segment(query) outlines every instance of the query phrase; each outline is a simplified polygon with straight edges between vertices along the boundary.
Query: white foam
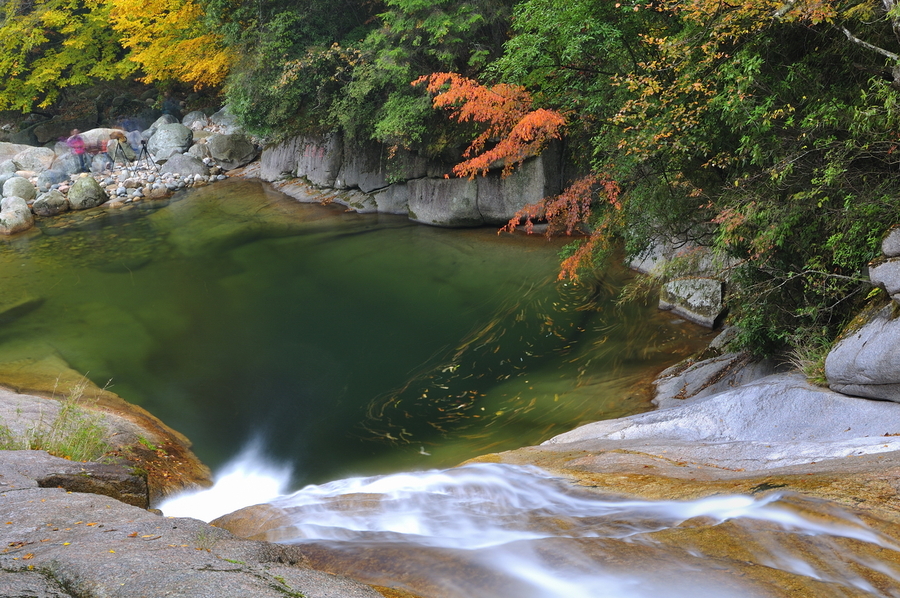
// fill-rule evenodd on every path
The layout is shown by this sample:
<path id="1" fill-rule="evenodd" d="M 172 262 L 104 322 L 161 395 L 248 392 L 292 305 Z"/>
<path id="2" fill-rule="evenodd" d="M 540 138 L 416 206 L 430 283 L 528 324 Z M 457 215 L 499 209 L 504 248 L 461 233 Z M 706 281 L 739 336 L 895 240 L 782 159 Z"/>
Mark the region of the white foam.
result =
<path id="1" fill-rule="evenodd" d="M 210 489 L 182 493 L 168 499 L 159 505 L 159 509 L 167 516 L 196 518 L 208 522 L 221 516 L 247 506 L 269 502 L 285 494 L 288 490 L 292 471 L 291 467 L 277 464 L 265 458 L 258 440 L 249 444 L 239 455 L 214 476 L 214 484 Z"/>

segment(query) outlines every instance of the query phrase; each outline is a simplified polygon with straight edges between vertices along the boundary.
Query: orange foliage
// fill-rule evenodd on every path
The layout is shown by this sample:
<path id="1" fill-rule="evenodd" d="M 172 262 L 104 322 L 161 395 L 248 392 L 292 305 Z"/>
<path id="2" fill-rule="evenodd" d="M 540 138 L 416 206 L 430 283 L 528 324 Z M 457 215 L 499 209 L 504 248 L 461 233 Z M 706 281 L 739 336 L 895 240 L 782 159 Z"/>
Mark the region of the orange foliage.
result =
<path id="1" fill-rule="evenodd" d="M 596 251 L 608 243 L 610 238 L 608 231 L 614 218 L 621 218 L 622 208 L 619 197 L 621 190 L 616 182 L 598 174 L 591 174 L 578 179 L 557 196 L 545 198 L 538 202 L 522 208 L 499 232 L 507 231 L 512 232 L 524 220 L 527 234 L 533 233 L 534 220 L 546 220 L 548 224 L 547 236 L 561 233 L 572 234 L 590 228 L 590 232 L 586 240 L 578 246 L 574 253 L 562 262 L 559 279 L 569 278 L 577 281 L 579 270 L 590 266 Z M 611 216 L 592 226 L 587 226 L 594 212 L 594 201 L 600 195 L 611 208 Z"/>
<path id="2" fill-rule="evenodd" d="M 457 122 L 476 122 L 487 126 L 472 142 L 462 156 L 469 158 L 453 168 L 455 174 L 472 178 L 479 174 L 483 176 L 493 166 L 502 164 L 504 176 L 509 174 L 515 166 L 540 153 L 551 139 L 559 138 L 565 125 L 565 118 L 559 112 L 545 109 L 532 109 L 532 98 L 525 88 L 517 85 L 499 84 L 489 88 L 455 73 L 436 73 L 418 78 L 412 85 L 427 83 L 427 90 L 434 95 L 433 107 L 447 109 Z M 495 140 L 495 145 L 488 150 L 484 149 Z"/>

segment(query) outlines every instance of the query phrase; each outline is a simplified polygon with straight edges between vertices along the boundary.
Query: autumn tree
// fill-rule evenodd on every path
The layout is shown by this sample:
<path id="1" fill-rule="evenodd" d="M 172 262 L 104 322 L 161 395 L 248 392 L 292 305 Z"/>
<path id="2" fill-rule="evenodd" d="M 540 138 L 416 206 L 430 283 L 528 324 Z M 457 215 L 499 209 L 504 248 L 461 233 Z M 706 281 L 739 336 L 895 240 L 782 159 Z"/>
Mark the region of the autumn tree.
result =
<path id="1" fill-rule="evenodd" d="M 122 46 L 129 50 L 127 58 L 142 69 L 142 81 L 149 82 L 173 80 L 192 84 L 195 88 L 214 87 L 222 84 L 236 58 L 236 51 L 225 44 L 224 36 L 213 29 L 205 14 L 202 6 L 194 0 L 107 0 L 110 23 L 114 31 L 120 35 Z"/>
<path id="2" fill-rule="evenodd" d="M 102 0 L 45 0 L 32 3 L 7 2 L 0 6 L 0 109 L 27 112 L 37 107 L 46 108 L 59 98 L 63 90 L 92 83 L 99 80 L 114 80 L 128 75 L 135 70 L 136 66 L 125 58 L 125 54 L 118 42 L 118 34 L 109 26 L 109 5 Z"/>

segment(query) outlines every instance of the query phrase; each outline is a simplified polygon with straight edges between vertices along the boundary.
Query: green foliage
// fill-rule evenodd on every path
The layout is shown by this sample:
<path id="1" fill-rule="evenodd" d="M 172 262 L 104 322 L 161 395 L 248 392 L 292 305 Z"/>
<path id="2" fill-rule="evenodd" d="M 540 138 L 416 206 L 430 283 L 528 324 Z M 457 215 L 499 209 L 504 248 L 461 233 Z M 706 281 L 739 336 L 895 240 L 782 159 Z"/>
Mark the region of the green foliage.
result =
<path id="1" fill-rule="evenodd" d="M 112 80 L 126 76 L 135 70 L 135 65 L 124 59 L 125 53 L 109 23 L 109 5 L 99 0 L 45 0 L 31 5 L 9 2 L 0 7 L 0 110 L 29 111 L 36 107 L 45 108 L 57 100 L 65 89 L 88 84 L 98 80 Z"/>

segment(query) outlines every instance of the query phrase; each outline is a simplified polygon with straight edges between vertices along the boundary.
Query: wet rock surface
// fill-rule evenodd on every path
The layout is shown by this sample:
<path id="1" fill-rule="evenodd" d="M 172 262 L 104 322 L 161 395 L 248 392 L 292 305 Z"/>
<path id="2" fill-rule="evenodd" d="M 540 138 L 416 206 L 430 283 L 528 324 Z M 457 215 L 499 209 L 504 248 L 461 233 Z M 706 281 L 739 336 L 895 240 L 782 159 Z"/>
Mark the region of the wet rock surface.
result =
<path id="1" fill-rule="evenodd" d="M 26 487 L 0 490 L 0 509 L 3 513 L 3 546 L 0 550 L 0 596 L 100 596 L 122 598 L 156 596 L 215 597 L 230 596 L 265 597 L 304 596 L 308 598 L 377 598 L 380 594 L 365 585 L 309 568 L 301 551 L 294 548 L 238 539 L 228 532 L 193 519 L 164 517 L 103 496 L 67 491 L 63 489 Z"/>

